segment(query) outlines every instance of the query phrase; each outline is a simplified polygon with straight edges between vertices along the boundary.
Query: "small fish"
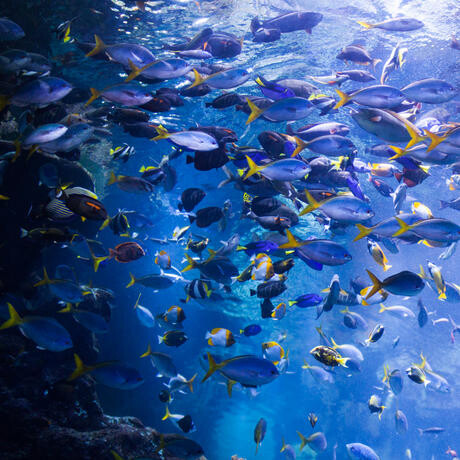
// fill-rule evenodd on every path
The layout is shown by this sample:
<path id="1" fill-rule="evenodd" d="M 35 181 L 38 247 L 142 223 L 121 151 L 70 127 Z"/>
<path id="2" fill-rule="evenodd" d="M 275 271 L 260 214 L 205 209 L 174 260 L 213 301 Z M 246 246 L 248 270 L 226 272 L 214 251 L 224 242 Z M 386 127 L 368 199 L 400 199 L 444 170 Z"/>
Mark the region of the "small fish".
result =
<path id="1" fill-rule="evenodd" d="M 383 267 L 383 270 L 386 271 L 390 268 L 392 267 L 392 266 L 388 264 L 388 260 L 385 255 L 379 244 L 377 242 L 370 240 L 368 240 L 368 250 L 371 255 L 376 262 Z"/>
<path id="2" fill-rule="evenodd" d="M 114 149 L 110 149 L 110 155 L 116 160 L 120 160 L 126 163 L 135 153 L 135 148 L 125 143 L 123 146 L 119 146 Z"/>
<path id="3" fill-rule="evenodd" d="M 170 413 L 168 405 L 166 407 L 166 412 L 162 419 L 163 421 L 167 420 L 171 420 L 182 432 L 187 433 L 191 433 L 197 431 L 190 415 L 174 414 Z"/>
<path id="4" fill-rule="evenodd" d="M 301 444 L 299 448 L 301 452 L 307 444 L 313 451 L 317 453 L 325 451 L 327 448 L 327 441 L 324 433 L 320 432 L 316 432 L 311 435 L 306 439 L 301 433 L 297 431 L 297 433 L 301 440 Z"/>
<path id="5" fill-rule="evenodd" d="M 165 250 L 161 250 L 161 251 L 155 253 L 155 264 L 159 265 L 161 268 L 165 270 L 171 268 L 171 259 L 169 255 Z"/>
<path id="6" fill-rule="evenodd" d="M 309 421 L 312 428 L 314 428 L 318 420 L 318 418 L 316 414 L 314 413 L 309 413 L 308 418 Z"/>
<path id="7" fill-rule="evenodd" d="M 258 422 L 254 430 L 254 441 L 256 444 L 256 449 L 255 454 L 257 454 L 259 447 L 263 440 L 265 436 L 267 428 L 267 422 L 262 417 Z"/>
<path id="8" fill-rule="evenodd" d="M 221 328 L 215 328 L 205 334 L 205 338 L 210 346 L 230 347 L 236 342 L 232 333 L 232 332 L 227 329 Z"/>
<path id="9" fill-rule="evenodd" d="M 377 324 L 370 333 L 368 337 L 364 342 L 366 346 L 370 345 L 370 343 L 374 343 L 378 341 L 382 336 L 384 332 L 384 326 L 380 324 Z"/>
<path id="10" fill-rule="evenodd" d="M 248 337 L 254 336 L 259 334 L 262 330 L 261 326 L 256 324 L 246 326 L 244 329 L 240 329 L 240 334 L 242 334 Z"/>
<path id="11" fill-rule="evenodd" d="M 170 330 L 172 331 L 168 331 L 162 336 L 158 336 L 158 340 L 159 344 L 163 343 L 168 346 L 173 347 L 178 347 L 182 345 L 186 342 L 188 338 L 183 331 L 177 330 Z"/>
<path id="12" fill-rule="evenodd" d="M 339 365 L 347 368 L 347 361 L 349 361 L 349 358 L 343 358 L 337 351 L 330 347 L 326 346 L 317 346 L 310 351 L 314 358 L 320 362 L 328 366 L 334 367 Z"/>
<path id="13" fill-rule="evenodd" d="M 368 407 L 371 413 L 378 413 L 379 419 L 380 420 L 381 420 L 381 416 L 385 408 L 386 407 L 382 405 L 381 399 L 380 397 L 376 395 L 372 395 L 368 401 Z"/>

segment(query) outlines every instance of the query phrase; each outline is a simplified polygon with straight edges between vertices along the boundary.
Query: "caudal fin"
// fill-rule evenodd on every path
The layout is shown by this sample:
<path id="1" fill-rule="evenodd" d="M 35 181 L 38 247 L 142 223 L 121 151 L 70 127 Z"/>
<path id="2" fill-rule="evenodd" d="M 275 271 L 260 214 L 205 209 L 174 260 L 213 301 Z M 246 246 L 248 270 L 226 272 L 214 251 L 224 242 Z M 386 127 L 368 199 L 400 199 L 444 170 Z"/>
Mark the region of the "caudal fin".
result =
<path id="1" fill-rule="evenodd" d="M 248 179 L 248 178 L 257 173 L 264 168 L 259 167 L 249 156 L 246 156 L 246 159 L 248 164 L 249 170 L 246 174 L 243 179 L 244 180 Z"/>
<path id="2" fill-rule="evenodd" d="M 193 83 L 186 89 L 189 89 L 198 86 L 204 82 L 205 81 L 199 73 L 194 67 L 193 70 L 193 71 L 195 79 Z"/>
<path id="3" fill-rule="evenodd" d="M 0 326 L 0 330 L 6 329 L 12 327 L 22 324 L 22 320 L 21 318 L 14 308 L 11 303 L 7 303 L 10 318 L 6 321 Z"/>
<path id="4" fill-rule="evenodd" d="M 429 146 L 426 151 L 427 153 L 431 151 L 435 148 L 443 141 L 446 139 L 446 136 L 440 136 L 427 130 L 424 131 L 424 132 L 431 142 Z"/>
<path id="5" fill-rule="evenodd" d="M 185 256 L 188 262 L 188 265 L 182 270 L 180 271 L 183 273 L 193 269 L 196 267 L 196 262 L 187 254 L 185 254 Z"/>
<path id="6" fill-rule="evenodd" d="M 397 237 L 405 233 L 411 229 L 412 227 L 412 225 L 410 225 L 406 224 L 403 220 L 398 217 L 395 216 L 395 218 L 399 224 L 400 225 L 400 229 L 393 234 L 393 237 Z"/>
<path id="7" fill-rule="evenodd" d="M 341 107 L 350 101 L 351 97 L 345 93 L 338 89 L 336 89 L 337 94 L 339 95 L 340 99 L 336 104 L 333 109 L 337 109 Z"/>
<path id="8" fill-rule="evenodd" d="M 291 230 L 286 230 L 286 235 L 288 239 L 288 242 L 283 244 L 279 246 L 279 249 L 288 249 L 297 248 L 302 246 L 302 242 L 298 241 L 290 231 Z"/>
<path id="9" fill-rule="evenodd" d="M 373 296 L 376 293 L 382 288 L 382 285 L 380 281 L 373 273 L 368 270 L 366 270 L 367 273 L 371 280 L 373 284 L 370 291 L 369 292 L 366 297 L 366 300 Z"/>
<path id="10" fill-rule="evenodd" d="M 207 356 L 208 360 L 209 368 L 206 374 L 202 380 L 201 382 L 203 383 L 205 381 L 217 370 L 218 370 L 219 367 L 210 353 L 208 351 Z"/>
<path id="11" fill-rule="evenodd" d="M 305 189 L 305 194 L 308 201 L 308 206 L 302 210 L 299 214 L 299 216 L 302 216 L 309 213 L 313 211 L 321 206 L 321 204 L 317 202 L 307 189 L 306 191 Z"/>
<path id="12" fill-rule="evenodd" d="M 95 46 L 91 51 L 86 54 L 86 57 L 90 57 L 98 54 L 105 50 L 107 47 L 107 46 L 101 39 L 98 35 L 96 35 L 94 36 L 95 40 Z"/>
<path id="13" fill-rule="evenodd" d="M 368 30 L 374 28 L 375 26 L 375 25 L 362 21 L 357 21 L 358 24 L 362 26 L 366 29 Z"/>
<path id="14" fill-rule="evenodd" d="M 134 285 L 136 281 L 136 280 L 133 274 L 129 273 L 130 279 L 129 283 L 126 286 L 126 288 L 128 288 Z"/>
<path id="15" fill-rule="evenodd" d="M 373 228 L 371 227 L 365 227 L 364 225 L 360 224 L 356 224 L 357 229 L 358 227 L 359 233 L 353 240 L 355 242 L 367 236 L 372 233 Z"/>
<path id="16" fill-rule="evenodd" d="M 90 104 L 100 97 L 102 93 L 96 89 L 91 87 L 90 89 L 91 93 L 91 96 L 85 104 L 85 107 L 89 106 Z"/>
<path id="17" fill-rule="evenodd" d="M 261 116 L 264 110 L 263 110 L 258 107 L 248 98 L 246 98 L 247 103 L 251 111 L 251 112 L 246 122 L 246 126 L 252 122 Z"/>
<path id="18" fill-rule="evenodd" d="M 301 440 L 301 446 L 300 444 L 299 450 L 302 451 L 305 446 L 308 442 L 304 435 L 298 431 L 297 432 L 297 433 Z"/>

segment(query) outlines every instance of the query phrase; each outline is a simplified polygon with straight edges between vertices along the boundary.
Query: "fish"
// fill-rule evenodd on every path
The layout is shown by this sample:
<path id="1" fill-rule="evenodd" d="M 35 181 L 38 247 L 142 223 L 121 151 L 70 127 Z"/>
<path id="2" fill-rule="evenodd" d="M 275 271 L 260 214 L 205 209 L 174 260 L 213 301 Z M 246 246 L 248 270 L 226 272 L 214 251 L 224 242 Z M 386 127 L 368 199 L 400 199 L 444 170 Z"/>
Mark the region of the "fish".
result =
<path id="1" fill-rule="evenodd" d="M 326 346 L 318 346 L 314 348 L 309 352 L 315 359 L 324 364 L 328 366 L 333 366 L 331 367 L 340 366 L 347 367 L 347 362 L 351 359 L 342 357 L 337 351 L 330 347 Z"/>
<path id="2" fill-rule="evenodd" d="M 168 405 L 166 405 L 166 412 L 162 420 L 171 420 L 182 432 L 186 433 L 190 433 L 196 431 L 196 429 L 192 419 L 190 415 L 174 414 L 170 413 Z"/>
<path id="3" fill-rule="evenodd" d="M 436 436 L 445 431 L 445 428 L 441 427 L 430 427 L 425 429 L 417 428 L 417 429 L 420 435 L 428 434 L 432 434 L 436 435 Z"/>
<path id="4" fill-rule="evenodd" d="M 142 277 L 138 278 L 134 277 L 130 272 L 130 282 L 125 287 L 130 287 L 136 284 L 142 284 L 143 286 L 151 288 L 155 290 L 166 289 L 173 285 L 176 281 L 176 279 L 166 274 L 158 274 L 146 275 Z"/>
<path id="5" fill-rule="evenodd" d="M 0 41 L 4 42 L 7 41 L 11 41 L 18 40 L 25 37 L 25 33 L 21 26 L 15 22 L 7 18 L 3 17 L 0 20 Z"/>
<path id="6" fill-rule="evenodd" d="M 267 427 L 267 423 L 265 419 L 261 418 L 256 425 L 256 426 L 254 430 L 254 440 L 256 444 L 256 449 L 255 454 L 259 453 L 258 452 L 259 447 L 263 440 L 265 436 Z"/>
<path id="7" fill-rule="evenodd" d="M 245 69 L 232 69 L 224 70 L 202 77 L 198 71 L 194 67 L 193 71 L 195 80 L 188 88 L 189 89 L 196 87 L 203 84 L 208 84 L 211 88 L 222 89 L 230 89 L 243 84 L 250 78 L 250 74 Z"/>
<path id="8" fill-rule="evenodd" d="M 397 433 L 401 435 L 405 434 L 408 430 L 408 423 L 407 418 L 404 413 L 400 410 L 395 411 L 395 425 Z"/>
<path id="9" fill-rule="evenodd" d="M 380 308 L 379 313 L 387 312 L 394 315 L 395 316 L 405 318 L 415 318 L 415 315 L 412 310 L 411 311 L 408 307 L 402 306 L 396 306 L 386 307 L 385 305 L 381 304 L 380 303 Z"/>
<path id="10" fill-rule="evenodd" d="M 388 264 L 388 260 L 385 255 L 383 251 L 377 242 L 370 240 L 368 240 L 368 250 L 371 255 L 376 262 L 383 267 L 383 270 L 386 271 L 392 267 L 392 266 Z"/>
<path id="11" fill-rule="evenodd" d="M 369 334 L 368 338 L 365 340 L 364 344 L 367 346 L 378 341 L 382 336 L 384 332 L 384 326 L 380 324 L 377 324 L 372 330 Z"/>
<path id="12" fill-rule="evenodd" d="M 405 95 L 398 89 L 387 85 L 374 85 L 356 91 L 350 94 L 347 94 L 337 89 L 336 90 L 340 98 L 339 102 L 333 108 L 337 109 L 351 101 L 361 105 L 382 109 L 390 109 L 396 107 L 405 99 Z"/>
<path id="13" fill-rule="evenodd" d="M 171 330 L 166 332 L 163 336 L 158 336 L 158 340 L 159 344 L 163 343 L 168 346 L 173 347 L 178 347 L 184 344 L 188 339 L 188 338 L 184 332 L 179 330 Z"/>
<path id="14" fill-rule="evenodd" d="M 177 208 L 181 211 L 191 212 L 195 207 L 198 204 L 205 198 L 206 194 L 202 189 L 198 188 L 188 188 L 182 192 L 180 201 Z"/>
<path id="15" fill-rule="evenodd" d="M 380 460 L 380 458 L 372 448 L 364 444 L 360 443 L 350 443 L 346 445 L 347 452 L 351 459 L 356 460 Z"/>
<path id="16" fill-rule="evenodd" d="M 165 353 L 157 352 L 152 351 L 150 344 L 148 344 L 147 351 L 140 355 L 140 358 L 149 357 L 153 367 L 157 369 L 158 372 L 157 377 L 175 378 L 178 374 L 176 367 L 171 357 Z"/>
<path id="17" fill-rule="evenodd" d="M 209 151 L 216 150 L 219 146 L 216 139 L 211 135 L 201 131 L 187 131 L 169 132 L 161 125 L 155 126 L 158 135 L 152 139 L 156 141 L 164 139 L 168 140 L 176 146 L 183 149 L 193 151 Z"/>
<path id="18" fill-rule="evenodd" d="M 427 79 L 421 80 L 412 83 L 402 88 L 401 92 L 408 98 L 422 103 L 435 104 L 446 102 L 454 98 L 458 91 L 450 84 L 444 80 L 432 78 Z"/>
<path id="19" fill-rule="evenodd" d="M 393 18 L 378 23 L 372 24 L 366 22 L 358 21 L 358 23 L 366 29 L 370 29 L 377 28 L 392 32 L 397 31 L 411 31 L 419 29 L 424 27 L 424 23 L 417 19 L 413 18 L 401 17 Z"/>
<path id="20" fill-rule="evenodd" d="M 116 184 L 120 190 L 131 193 L 135 193 L 139 194 L 144 193 L 151 193 L 155 190 L 155 186 L 149 181 L 139 177 L 123 175 L 115 175 L 113 170 L 107 183 L 108 186 Z"/>
<path id="21" fill-rule="evenodd" d="M 382 380 L 383 383 L 387 382 L 391 390 L 395 395 L 399 395 L 402 391 L 403 387 L 403 377 L 401 372 L 399 369 L 395 369 L 389 372 L 389 366 L 384 366 L 384 376 Z"/>
<path id="22" fill-rule="evenodd" d="M 4 330 L 13 327 L 19 327 L 22 333 L 31 340 L 38 346 L 49 351 L 58 352 L 72 348 L 73 344 L 72 340 L 68 332 L 59 322 L 52 318 L 39 316 L 27 316 L 21 317 L 17 312 L 11 303 L 7 303 L 9 319 L 4 322 L 0 325 L 0 330 Z"/>
<path id="23" fill-rule="evenodd" d="M 240 329 L 240 334 L 242 334 L 248 337 L 254 336 L 259 334 L 262 330 L 261 326 L 257 324 L 252 324 L 247 326 L 243 329 Z"/>
<path id="24" fill-rule="evenodd" d="M 323 451 L 327 449 L 327 441 L 324 433 L 320 432 L 316 432 L 311 435 L 307 438 L 297 431 L 297 433 L 301 440 L 300 451 L 302 451 L 306 444 L 314 451 L 318 453 Z"/>
<path id="25" fill-rule="evenodd" d="M 318 418 L 316 414 L 314 413 L 309 413 L 308 418 L 309 422 L 313 429 L 314 428 L 318 420 Z"/>
<path id="26" fill-rule="evenodd" d="M 249 355 L 242 355 L 227 359 L 217 363 L 212 356 L 208 353 L 208 358 L 209 368 L 202 381 L 203 382 L 210 378 L 217 370 L 231 381 L 235 381 L 246 387 L 257 387 L 271 382 L 279 376 L 279 372 L 273 363 L 268 360 Z"/>
<path id="27" fill-rule="evenodd" d="M 229 347 L 236 343 L 232 332 L 227 329 L 221 328 L 215 328 L 205 334 L 205 338 L 207 341 L 208 345 L 212 346 Z"/>
<path id="28" fill-rule="evenodd" d="M 139 293 L 139 295 L 134 306 L 134 310 L 136 311 L 137 316 L 139 320 L 145 327 L 149 328 L 153 328 L 155 325 L 155 319 L 153 315 L 148 308 L 144 307 L 143 306 L 139 304 L 141 293 Z"/>
<path id="29" fill-rule="evenodd" d="M 350 61 L 362 65 L 370 65 L 374 68 L 379 61 L 381 60 L 372 58 L 368 52 L 363 46 L 359 45 L 349 45 L 344 47 L 336 57 L 341 60 L 346 62 Z"/>
<path id="30" fill-rule="evenodd" d="M 386 407 L 382 405 L 380 397 L 376 395 L 372 395 L 368 401 L 368 407 L 371 413 L 378 413 L 379 419 L 380 420 L 381 420 L 381 416 L 385 408 Z"/>
<path id="31" fill-rule="evenodd" d="M 278 100 L 266 107 L 261 108 L 254 103 L 248 98 L 245 99 L 250 109 L 250 114 L 245 124 L 248 125 L 262 116 L 272 122 L 292 121 L 305 118 L 313 111 L 314 107 L 313 103 L 309 100 L 301 97 L 291 97 Z"/>
<path id="32" fill-rule="evenodd" d="M 401 48 L 399 43 L 393 48 L 388 60 L 384 64 L 381 75 L 380 82 L 383 85 L 388 78 L 390 73 L 394 70 L 401 69 L 405 61 L 405 55 L 408 51 L 408 48 Z"/>
<path id="33" fill-rule="evenodd" d="M 284 453 L 285 458 L 289 460 L 295 460 L 296 458 L 296 454 L 294 449 L 290 444 L 286 444 L 284 440 L 284 438 L 282 438 L 282 446 L 280 452 L 280 453 Z"/>
<path id="34" fill-rule="evenodd" d="M 370 271 L 366 270 L 373 284 L 371 289 L 365 298 L 368 299 L 383 288 L 387 291 L 395 295 L 406 296 L 413 296 L 418 294 L 424 288 L 425 284 L 422 278 L 418 275 L 412 272 L 406 270 L 390 276 L 381 281 Z"/>

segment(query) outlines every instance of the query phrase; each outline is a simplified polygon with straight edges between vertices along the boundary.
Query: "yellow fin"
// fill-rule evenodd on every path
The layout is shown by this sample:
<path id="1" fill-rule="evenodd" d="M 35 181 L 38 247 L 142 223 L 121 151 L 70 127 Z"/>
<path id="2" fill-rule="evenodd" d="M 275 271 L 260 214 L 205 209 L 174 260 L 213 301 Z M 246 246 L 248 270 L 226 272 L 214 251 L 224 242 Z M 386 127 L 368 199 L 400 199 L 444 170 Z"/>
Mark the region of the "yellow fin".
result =
<path id="1" fill-rule="evenodd" d="M 351 96 L 350 96 L 338 89 L 336 89 L 337 94 L 339 95 L 340 99 L 336 104 L 333 109 L 337 109 L 341 107 L 351 100 Z"/>
<path id="2" fill-rule="evenodd" d="M 367 23 L 363 21 L 357 21 L 358 24 L 362 26 L 366 29 L 371 29 L 375 27 L 375 25 Z"/>
<path id="3" fill-rule="evenodd" d="M 264 111 L 265 110 L 261 109 L 254 104 L 249 98 L 246 98 L 246 100 L 251 111 L 251 112 L 246 122 L 246 126 L 261 116 Z"/>
<path id="4" fill-rule="evenodd" d="M 373 284 L 371 289 L 369 293 L 367 294 L 366 299 L 366 300 L 373 296 L 376 293 L 382 288 L 382 285 L 380 281 L 373 273 L 368 270 L 366 270 Z"/>
<path id="5" fill-rule="evenodd" d="M 85 104 L 85 107 L 89 106 L 90 104 L 100 97 L 102 93 L 94 88 L 90 88 L 91 94 L 91 96 Z"/>
<path id="6" fill-rule="evenodd" d="M 193 83 L 189 86 L 186 88 L 189 89 L 198 86 L 206 81 L 209 77 L 205 78 L 204 79 L 194 67 L 193 70 L 195 79 Z"/>
<path id="7" fill-rule="evenodd" d="M 0 326 L 0 330 L 6 329 L 12 327 L 20 325 L 23 321 L 17 312 L 14 308 L 11 303 L 7 303 L 10 318 L 6 321 Z"/>
<path id="8" fill-rule="evenodd" d="M 107 47 L 107 46 L 101 39 L 98 35 L 96 35 L 94 36 L 95 40 L 95 47 L 91 51 L 86 54 L 86 57 L 90 57 L 98 54 L 105 50 Z"/>

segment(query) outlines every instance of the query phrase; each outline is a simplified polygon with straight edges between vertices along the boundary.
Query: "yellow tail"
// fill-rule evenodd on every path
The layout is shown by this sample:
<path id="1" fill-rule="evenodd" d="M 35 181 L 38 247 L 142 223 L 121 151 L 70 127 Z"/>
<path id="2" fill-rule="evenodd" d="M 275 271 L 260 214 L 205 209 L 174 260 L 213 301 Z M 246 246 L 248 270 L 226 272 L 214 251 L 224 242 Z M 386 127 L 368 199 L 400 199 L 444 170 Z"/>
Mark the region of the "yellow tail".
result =
<path id="1" fill-rule="evenodd" d="M 86 366 L 81 359 L 76 353 L 74 353 L 75 369 L 72 373 L 67 379 L 67 381 L 72 381 L 93 370 L 93 367 L 89 366 Z"/>
<path id="2" fill-rule="evenodd" d="M 246 156 L 246 159 L 248 164 L 249 170 L 246 174 L 243 179 L 244 180 L 248 179 L 248 178 L 257 173 L 261 170 L 264 169 L 262 165 L 262 167 L 257 165 L 249 156 Z"/>
<path id="3" fill-rule="evenodd" d="M 52 283 L 52 281 L 48 276 L 47 271 L 45 267 L 43 267 L 43 279 L 38 282 L 34 284 L 34 287 L 40 287 L 38 286 L 48 285 Z"/>
<path id="4" fill-rule="evenodd" d="M 429 146 L 426 151 L 427 153 L 437 147 L 440 143 L 446 139 L 446 136 L 439 136 L 427 130 L 424 131 L 426 135 L 431 141 L 431 142 Z"/>
<path id="5" fill-rule="evenodd" d="M 129 273 L 130 277 L 130 281 L 129 282 L 126 286 L 126 288 L 128 288 L 132 286 L 136 283 L 136 280 L 133 274 Z"/>
<path id="6" fill-rule="evenodd" d="M 309 142 L 304 142 L 303 140 L 296 136 L 294 136 L 294 140 L 295 140 L 297 146 L 293 153 L 292 153 L 291 157 L 295 157 L 296 156 L 308 146 Z"/>
<path id="7" fill-rule="evenodd" d="M 395 216 L 395 218 L 399 224 L 400 225 L 400 229 L 393 234 L 393 237 L 397 237 L 405 233 L 411 229 L 412 227 L 413 229 L 413 225 L 409 225 L 404 222 L 403 220 Z"/>
<path id="8" fill-rule="evenodd" d="M 408 153 L 406 150 L 399 147 L 390 145 L 389 147 L 394 151 L 395 151 L 396 154 L 389 158 L 389 160 L 394 160 L 406 155 Z"/>
<path id="9" fill-rule="evenodd" d="M 100 231 L 107 227 L 110 223 L 110 218 L 108 217 L 102 224 L 99 229 Z"/>
<path id="10" fill-rule="evenodd" d="M 151 347 L 149 343 L 148 345 L 146 353 L 145 351 L 141 356 L 140 354 L 140 358 L 142 358 L 150 356 L 152 353 Z"/>
<path id="11" fill-rule="evenodd" d="M 117 177 L 113 171 L 112 172 L 111 170 L 109 179 L 107 183 L 107 186 L 113 185 L 113 184 L 117 183 L 118 180 Z"/>
<path id="12" fill-rule="evenodd" d="M 205 381 L 219 369 L 223 367 L 222 363 L 217 364 L 214 359 L 208 351 L 207 356 L 209 365 L 209 369 L 204 377 L 201 382 L 203 383 Z"/>
<path id="13" fill-rule="evenodd" d="M 98 54 L 105 50 L 107 47 L 107 45 L 102 41 L 98 35 L 95 35 L 95 47 L 91 51 L 86 54 L 86 57 L 90 57 Z"/>
<path id="14" fill-rule="evenodd" d="M 163 421 L 169 419 L 171 416 L 171 414 L 169 410 L 168 405 L 166 405 L 166 412 L 162 419 Z"/>
<path id="15" fill-rule="evenodd" d="M 336 89 L 336 91 L 338 94 L 340 98 L 340 99 L 336 104 L 333 109 L 337 109 L 341 107 L 351 100 L 351 97 L 345 93 L 338 89 Z"/>
<path id="16" fill-rule="evenodd" d="M 286 448 L 287 447 L 285 441 L 283 437 L 282 440 L 282 447 L 280 451 L 281 452 L 283 452 Z"/>
<path id="17" fill-rule="evenodd" d="M 359 233 L 353 240 L 355 242 L 367 236 L 372 233 L 373 229 L 373 227 L 365 227 L 364 225 L 360 224 L 356 224 L 357 229 L 358 227 Z"/>
<path id="18" fill-rule="evenodd" d="M 317 202 L 307 189 L 305 191 L 306 197 L 308 201 L 309 205 L 305 208 L 299 213 L 299 216 L 302 216 L 311 212 L 317 209 L 321 206 L 321 204 Z"/>
<path id="19" fill-rule="evenodd" d="M 246 98 L 246 100 L 251 111 L 251 112 L 246 122 L 246 126 L 261 116 L 264 111 L 265 110 L 261 109 L 254 104 L 249 98 Z"/>
<path id="20" fill-rule="evenodd" d="M 288 239 L 288 242 L 283 244 L 279 246 L 279 249 L 286 249 L 297 248 L 303 246 L 303 242 L 296 240 L 295 236 L 289 231 L 291 230 L 286 230 L 286 235 Z"/>
<path id="21" fill-rule="evenodd" d="M 161 125 L 157 125 L 159 126 L 155 126 L 155 128 L 157 132 L 158 135 L 155 137 L 151 139 L 157 141 L 158 140 L 167 139 L 169 136 L 169 134 L 167 130 Z"/>
<path id="22" fill-rule="evenodd" d="M 89 106 L 90 104 L 100 97 L 102 93 L 94 88 L 90 88 L 91 94 L 91 96 L 85 104 L 85 107 Z"/>
<path id="23" fill-rule="evenodd" d="M 304 435 L 298 431 L 297 432 L 297 433 L 301 440 L 301 446 L 300 444 L 299 450 L 302 451 L 305 446 L 308 442 Z"/>
<path id="24" fill-rule="evenodd" d="M 375 25 L 361 21 L 357 21 L 358 24 L 362 26 L 366 29 L 371 29 L 375 27 Z"/>
<path id="25" fill-rule="evenodd" d="M 368 299 L 374 295 L 376 293 L 382 288 L 382 285 L 380 281 L 373 273 L 368 270 L 366 270 L 366 271 L 370 278 L 373 284 L 369 293 L 367 294 L 366 299 Z"/>
<path id="26" fill-rule="evenodd" d="M 193 70 L 195 79 L 193 83 L 186 89 L 189 89 L 198 86 L 203 83 L 208 78 L 203 78 L 195 68 Z"/>
<path id="27" fill-rule="evenodd" d="M 337 362 L 343 367 L 348 368 L 347 364 L 346 363 L 351 359 L 347 357 L 348 358 L 341 358 L 337 359 Z"/>
<path id="28" fill-rule="evenodd" d="M 386 308 L 381 302 L 380 306 L 379 313 L 381 313 L 385 311 L 386 309 Z"/>
<path id="29" fill-rule="evenodd" d="M 406 151 L 411 147 L 421 142 L 427 138 L 425 136 L 421 136 L 411 124 L 407 122 L 404 122 L 405 126 L 411 138 L 411 139 L 408 143 L 404 149 Z"/>
<path id="30" fill-rule="evenodd" d="M 6 321 L 0 326 L 0 330 L 6 329 L 12 327 L 20 325 L 23 321 L 12 305 L 12 304 L 8 302 L 7 304 L 10 317 L 7 321 Z"/>
<path id="31" fill-rule="evenodd" d="M 128 60 L 129 66 L 131 70 L 131 72 L 128 76 L 124 81 L 126 83 L 131 81 L 141 74 L 155 63 L 155 61 L 153 61 L 147 64 L 140 68 L 135 65 L 131 60 Z"/>
<path id="32" fill-rule="evenodd" d="M 196 263 L 188 254 L 185 254 L 185 256 L 188 262 L 188 265 L 182 270 L 181 271 L 182 273 L 186 272 L 195 268 L 197 264 Z"/>
<path id="33" fill-rule="evenodd" d="M 191 393 L 195 392 L 194 391 L 193 386 L 193 382 L 197 376 L 197 374 L 195 374 L 186 382 L 189 388 Z"/>

